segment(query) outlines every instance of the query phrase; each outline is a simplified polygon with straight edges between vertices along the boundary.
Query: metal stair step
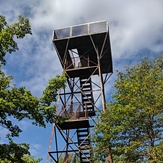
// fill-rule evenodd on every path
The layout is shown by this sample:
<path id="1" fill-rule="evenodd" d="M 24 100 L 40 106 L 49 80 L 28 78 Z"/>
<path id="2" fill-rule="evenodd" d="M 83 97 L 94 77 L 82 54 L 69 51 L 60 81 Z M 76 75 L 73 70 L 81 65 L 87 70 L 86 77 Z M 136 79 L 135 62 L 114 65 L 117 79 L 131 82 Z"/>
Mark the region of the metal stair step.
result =
<path id="1" fill-rule="evenodd" d="M 84 155 L 81 157 L 82 161 L 87 161 L 91 158 L 90 155 L 85 157 L 83 157 Z"/>
<path id="2" fill-rule="evenodd" d="M 89 139 L 87 136 L 89 135 L 87 135 L 84 139 L 82 136 L 80 140 L 79 138 L 79 141 L 88 141 Z M 87 137 L 87 138 L 86 139 L 86 137 Z"/>
<path id="3" fill-rule="evenodd" d="M 86 108 L 87 111 L 92 110 L 94 111 L 94 107 L 91 105 L 87 106 L 89 107 L 84 108 L 84 111 Z"/>
<path id="4" fill-rule="evenodd" d="M 82 152 L 82 155 L 90 155 L 90 153 L 88 152 Z"/>
<path id="5" fill-rule="evenodd" d="M 88 159 L 92 158 L 90 156 L 88 157 L 81 157 L 82 159 L 82 161 L 88 161 Z"/>
<path id="6" fill-rule="evenodd" d="M 80 146 L 80 149 L 81 151 L 86 150 L 90 150 L 92 148 L 88 145 L 83 145 L 85 146 Z"/>
<path id="7" fill-rule="evenodd" d="M 89 91 L 90 93 L 91 89 L 90 87 L 83 87 L 82 89 L 82 93 L 83 92 Z"/>
<path id="8" fill-rule="evenodd" d="M 87 107 L 84 107 L 84 109 L 88 109 L 87 110 L 91 108 L 92 106 L 94 108 L 92 104 L 91 103 L 87 103 Z"/>
<path id="9" fill-rule="evenodd" d="M 87 99 L 82 99 L 83 102 L 85 102 L 83 103 L 87 105 L 88 103 L 92 104 L 91 101 L 92 103 L 92 98 L 85 98 Z"/>
<path id="10" fill-rule="evenodd" d="M 88 133 L 80 135 L 77 136 L 79 137 L 87 137 L 88 135 Z"/>
<path id="11" fill-rule="evenodd" d="M 88 139 L 83 139 L 83 136 L 82 139 L 79 139 L 80 144 L 82 142 L 86 144 L 88 141 L 88 144 L 90 140 Z"/>
<path id="12" fill-rule="evenodd" d="M 88 134 L 82 134 L 84 135 L 80 135 L 78 136 L 79 140 L 83 139 L 84 136 L 84 138 L 88 137 Z M 87 139 L 86 138 L 86 140 L 87 140 Z"/>
<path id="13" fill-rule="evenodd" d="M 87 141 L 86 140 L 84 141 L 83 139 L 82 141 L 79 141 L 80 144 L 82 145 L 90 145 L 90 141 L 87 140 Z M 82 144 L 81 143 L 82 143 Z"/>
<path id="14" fill-rule="evenodd" d="M 79 142 L 85 142 L 90 140 L 88 139 L 83 139 L 83 137 L 80 137 Z"/>
<path id="15" fill-rule="evenodd" d="M 88 132 L 89 131 L 88 128 L 86 129 L 81 128 L 76 131 L 78 132 Z"/>
<path id="16" fill-rule="evenodd" d="M 80 81 L 81 86 L 82 85 L 89 84 L 91 85 L 91 80 L 84 80 Z"/>
<path id="17" fill-rule="evenodd" d="M 88 82 L 83 81 L 85 82 L 80 82 L 80 83 L 82 86 L 87 85 L 91 85 L 91 82 L 86 81 Z"/>
<path id="18" fill-rule="evenodd" d="M 91 87 L 91 83 L 84 83 L 86 84 L 81 84 L 82 88 L 87 87 Z"/>
<path id="19" fill-rule="evenodd" d="M 83 92 L 85 93 L 81 95 L 83 96 L 81 97 L 92 96 L 92 92 L 88 91 L 89 92 Z"/>
<path id="20" fill-rule="evenodd" d="M 81 163 L 92 163 L 92 161 L 90 161 L 87 159 L 83 160 L 82 159 Z"/>
<path id="21" fill-rule="evenodd" d="M 90 142 L 88 143 L 86 143 L 82 142 L 84 143 L 80 142 L 83 144 L 79 144 L 81 149 L 84 150 L 86 150 L 86 147 L 89 146 L 90 146 Z"/>
<path id="22" fill-rule="evenodd" d="M 91 82 L 90 78 L 89 81 L 87 78 L 83 79 L 80 78 L 80 83 L 83 84 L 87 83 L 91 83 Z"/>
<path id="23" fill-rule="evenodd" d="M 94 107 L 93 106 L 89 106 L 91 107 L 83 108 L 85 112 L 86 111 L 94 111 Z"/>
<path id="24" fill-rule="evenodd" d="M 85 99 L 86 97 L 86 99 L 91 98 L 92 100 L 92 95 L 85 95 L 81 97 L 83 98 L 81 99 Z"/>
<path id="25" fill-rule="evenodd" d="M 84 108 L 86 108 L 93 107 L 92 103 L 90 101 L 86 103 L 85 102 Z"/>
<path id="26" fill-rule="evenodd" d="M 83 102 L 89 101 L 88 102 L 92 101 L 92 98 L 85 98 L 87 99 L 83 99 L 82 98 Z"/>
<path id="27" fill-rule="evenodd" d="M 82 102 L 84 102 L 83 105 L 87 106 L 88 105 L 92 105 L 92 101 L 86 100 L 84 101 Z"/>
<path id="28" fill-rule="evenodd" d="M 83 94 L 82 95 L 90 93 L 92 93 L 92 90 L 87 90 L 83 91 L 85 93 Z"/>
<path id="29" fill-rule="evenodd" d="M 82 159 L 81 163 L 93 163 L 87 159 L 83 160 Z"/>

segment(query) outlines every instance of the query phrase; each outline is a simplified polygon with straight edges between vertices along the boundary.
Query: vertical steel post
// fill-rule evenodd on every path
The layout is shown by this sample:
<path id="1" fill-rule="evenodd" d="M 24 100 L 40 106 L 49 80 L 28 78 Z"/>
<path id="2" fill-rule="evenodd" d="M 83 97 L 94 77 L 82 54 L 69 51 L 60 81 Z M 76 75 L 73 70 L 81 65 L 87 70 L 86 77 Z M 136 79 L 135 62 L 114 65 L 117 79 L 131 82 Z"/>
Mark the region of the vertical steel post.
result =
<path id="1" fill-rule="evenodd" d="M 103 76 L 101 71 L 101 67 L 100 60 L 101 59 L 100 56 L 98 48 L 96 48 L 97 54 L 98 68 L 99 75 L 100 81 L 101 96 L 102 98 L 102 107 L 104 112 L 106 109 L 106 103 L 105 105 L 106 102 L 104 88 Z"/>
<path id="2" fill-rule="evenodd" d="M 58 150 L 58 144 L 57 141 L 58 143 L 57 139 L 56 126 L 54 126 L 55 139 L 56 149 L 57 152 Z M 57 163 L 59 160 L 58 151 L 57 154 Z"/>

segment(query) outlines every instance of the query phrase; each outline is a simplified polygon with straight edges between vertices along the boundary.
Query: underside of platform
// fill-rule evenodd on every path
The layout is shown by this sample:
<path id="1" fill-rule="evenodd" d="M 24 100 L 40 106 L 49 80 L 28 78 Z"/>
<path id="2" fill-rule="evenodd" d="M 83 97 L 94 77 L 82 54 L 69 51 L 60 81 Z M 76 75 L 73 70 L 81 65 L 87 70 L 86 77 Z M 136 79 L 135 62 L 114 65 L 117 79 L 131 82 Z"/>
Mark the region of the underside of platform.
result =
<path id="1" fill-rule="evenodd" d="M 112 62 L 110 45 L 109 36 L 107 33 L 97 34 L 85 36 L 70 38 L 63 39 L 59 40 L 55 40 L 53 41 L 59 56 L 63 69 L 67 72 L 70 77 L 78 77 L 84 73 L 87 73 L 87 75 L 91 74 L 94 69 L 98 66 L 97 56 L 97 52 L 95 48 L 92 43 L 92 40 L 98 51 L 99 53 L 103 53 L 101 55 L 100 64 L 102 65 L 101 68 L 101 72 L 104 73 L 110 73 L 113 71 L 112 68 Z M 72 58 L 70 55 L 70 50 L 75 50 L 80 60 L 80 64 L 76 65 L 73 64 Z M 81 71 L 82 67 L 83 69 L 83 73 L 77 74 L 78 70 Z M 94 74 L 98 74 L 97 70 Z M 88 70 L 85 69 L 88 68 Z M 78 58 L 73 58 L 76 59 Z"/>
<path id="2" fill-rule="evenodd" d="M 61 130 L 70 129 L 75 129 L 82 128 L 86 128 L 90 127 L 89 123 L 89 119 L 87 118 L 80 119 L 82 118 L 74 120 L 67 120 L 63 123 L 62 124 L 58 124 L 59 128 L 63 129 Z"/>

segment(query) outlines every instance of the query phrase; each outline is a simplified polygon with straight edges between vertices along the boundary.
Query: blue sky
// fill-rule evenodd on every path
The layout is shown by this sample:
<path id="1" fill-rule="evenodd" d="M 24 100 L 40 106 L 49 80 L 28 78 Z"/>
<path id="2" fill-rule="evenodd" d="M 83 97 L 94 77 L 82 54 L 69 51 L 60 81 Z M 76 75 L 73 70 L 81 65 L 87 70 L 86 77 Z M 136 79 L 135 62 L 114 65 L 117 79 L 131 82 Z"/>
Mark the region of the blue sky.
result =
<path id="1" fill-rule="evenodd" d="M 52 33 L 54 29 L 89 22 L 103 20 L 108 20 L 109 24 L 114 70 L 123 70 L 124 65 L 131 65 L 139 62 L 143 57 L 152 58 L 163 54 L 163 1 L 161 0 L 116 0 L 47 0 L 1 0 L 0 7 L 0 14 L 6 16 L 8 22 L 12 23 L 12 22 L 17 21 L 17 16 L 21 14 L 29 18 L 32 27 L 33 35 L 29 36 L 22 40 L 18 40 L 19 50 L 18 52 L 6 55 L 7 63 L 5 69 L 6 73 L 14 75 L 14 82 L 19 86 L 23 86 L 32 91 L 33 94 L 39 97 L 48 82 L 49 79 L 62 72 L 62 69 L 52 43 Z M 30 122 L 26 120 L 24 120 L 19 123 L 23 127 L 23 132 L 17 140 L 19 142 L 26 142 L 31 144 L 31 154 L 37 157 L 43 157 L 43 162 L 45 162 L 48 149 L 52 126 L 48 125 L 46 129 L 32 126 Z M 107 93 L 108 94 L 113 91 L 111 86 L 115 78 L 115 72 L 106 87 Z M 6 132 L 3 128 L 0 132 L 1 135 Z M 1 142 L 6 141 L 2 139 Z"/>

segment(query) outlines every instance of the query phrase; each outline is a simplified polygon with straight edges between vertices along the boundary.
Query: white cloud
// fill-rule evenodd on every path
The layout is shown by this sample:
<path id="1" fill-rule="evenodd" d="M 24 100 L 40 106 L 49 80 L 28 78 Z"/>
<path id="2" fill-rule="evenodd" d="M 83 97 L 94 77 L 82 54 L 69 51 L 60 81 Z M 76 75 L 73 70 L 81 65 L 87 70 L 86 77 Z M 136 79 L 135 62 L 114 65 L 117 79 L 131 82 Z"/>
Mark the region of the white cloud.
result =
<path id="1" fill-rule="evenodd" d="M 43 157 L 39 155 L 39 150 L 41 150 L 42 146 L 39 144 L 35 144 L 37 143 L 33 144 L 30 144 L 30 152 L 32 156 L 39 157 Z"/>
<path id="2" fill-rule="evenodd" d="M 13 55 L 13 57 L 7 57 L 10 61 L 24 71 L 25 70 L 23 75 L 26 76 L 26 80 L 21 81 L 20 85 L 24 84 L 32 88 L 32 90 L 40 93 L 46 84 L 48 79 L 54 76 L 62 71 L 60 64 L 52 44 L 51 41 L 51 37 L 53 29 L 71 25 L 83 23 L 91 21 L 103 20 L 104 19 L 109 20 L 113 59 L 117 60 L 121 58 L 128 58 L 139 55 L 137 54 L 143 49 L 148 49 L 155 52 L 159 52 L 163 51 L 163 20 L 161 16 L 163 13 L 163 0 L 139 0 L 135 1 L 125 0 L 123 1 L 119 0 L 115 1 L 111 0 L 103 0 L 99 1 L 89 0 L 90 1 L 82 0 L 52 0 L 46 1 L 44 0 L 28 1 L 22 0 L 24 1 L 12 1 L 8 3 L 3 2 L 3 7 L 0 7 L 1 13 L 6 15 L 9 20 L 15 21 L 18 14 L 21 13 L 29 17 L 33 31 L 33 35 L 26 38 L 26 39 L 19 41 L 20 48 L 19 55 Z"/>
<path id="3" fill-rule="evenodd" d="M 18 122 L 19 127 L 24 131 L 29 129 L 32 125 L 30 121 L 26 120 L 22 120 Z"/>

